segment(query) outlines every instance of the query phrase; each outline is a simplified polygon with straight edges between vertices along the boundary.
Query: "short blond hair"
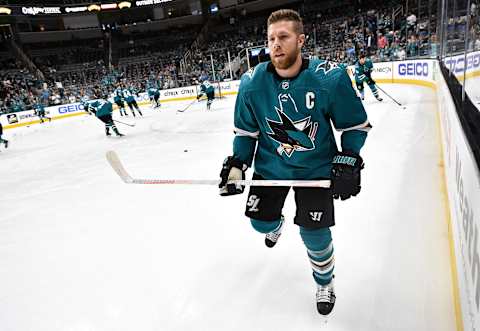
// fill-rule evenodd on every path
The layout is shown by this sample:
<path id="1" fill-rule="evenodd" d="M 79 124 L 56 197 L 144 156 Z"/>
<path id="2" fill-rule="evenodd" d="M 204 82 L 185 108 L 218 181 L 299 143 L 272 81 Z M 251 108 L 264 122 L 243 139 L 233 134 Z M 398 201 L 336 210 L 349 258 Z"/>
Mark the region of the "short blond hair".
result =
<path id="1" fill-rule="evenodd" d="M 294 22 L 295 28 L 295 32 L 298 34 L 302 34 L 304 33 L 303 22 L 302 18 L 301 18 L 299 13 L 297 11 L 290 9 L 281 9 L 271 13 L 267 21 L 267 26 L 269 26 L 280 21 L 289 21 Z"/>

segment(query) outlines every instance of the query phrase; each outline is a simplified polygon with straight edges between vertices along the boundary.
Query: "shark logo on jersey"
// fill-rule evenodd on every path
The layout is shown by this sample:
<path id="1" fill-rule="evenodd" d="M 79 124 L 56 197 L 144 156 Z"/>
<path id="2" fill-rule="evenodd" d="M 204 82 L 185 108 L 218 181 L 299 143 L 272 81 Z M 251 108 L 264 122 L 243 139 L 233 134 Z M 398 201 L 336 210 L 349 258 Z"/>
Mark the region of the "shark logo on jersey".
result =
<path id="1" fill-rule="evenodd" d="M 323 70 L 325 75 L 326 75 L 331 71 L 339 67 L 337 63 L 328 61 L 325 61 L 318 65 L 315 71 L 316 72 Z"/>
<path id="2" fill-rule="evenodd" d="M 298 113 L 298 110 L 292 97 L 288 94 L 280 94 L 278 97 L 279 103 L 279 107 L 274 107 L 280 121 L 277 121 L 266 118 L 266 120 L 271 132 L 267 132 L 268 136 L 279 144 L 277 151 L 281 156 L 284 152 L 289 158 L 296 151 L 307 151 L 315 149 L 314 139 L 318 128 L 318 123 L 314 122 L 311 122 L 311 115 L 298 121 L 293 121 L 284 111 L 290 109 Z"/>

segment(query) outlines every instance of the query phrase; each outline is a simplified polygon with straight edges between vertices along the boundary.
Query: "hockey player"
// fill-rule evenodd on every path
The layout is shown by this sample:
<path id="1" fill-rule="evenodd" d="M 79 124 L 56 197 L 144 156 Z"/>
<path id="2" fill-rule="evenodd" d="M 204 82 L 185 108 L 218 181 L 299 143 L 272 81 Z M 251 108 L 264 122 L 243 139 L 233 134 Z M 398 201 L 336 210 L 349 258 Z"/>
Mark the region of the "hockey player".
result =
<path id="1" fill-rule="evenodd" d="M 126 102 L 130 109 L 134 117 L 136 116 L 135 113 L 135 108 L 142 117 L 143 115 L 139 108 L 134 96 L 135 92 L 133 89 L 134 88 L 126 88 L 126 86 L 123 90 L 124 97 Z"/>
<path id="2" fill-rule="evenodd" d="M 302 59 L 301 52 L 305 39 L 302 20 L 297 12 L 285 9 L 272 12 L 267 23 L 268 43 L 271 61 L 259 64 L 242 76 L 234 112 L 234 126 L 233 155 L 225 158 L 220 175 L 220 195 L 240 194 L 245 190 L 243 186 L 230 183 L 228 181 L 245 179 L 245 172 L 255 159 L 253 179 L 277 180 L 331 180 L 331 188 L 310 188 L 294 187 L 296 207 L 295 224 L 299 225 L 301 237 L 306 247 L 313 271 L 313 277 L 317 287 L 316 302 L 318 313 L 328 315 L 334 307 L 335 295 L 333 282 L 334 254 L 330 227 L 334 225 L 334 198 L 347 199 L 360 193 L 360 171 L 363 167 L 363 161 L 359 154 L 370 128 L 366 113 L 360 100 L 356 95 L 348 75 L 334 63 L 322 60 L 312 60 Z M 269 247 L 275 246 L 282 232 L 285 222 L 282 212 L 284 202 L 290 187 L 272 187 L 252 186 L 248 195 L 245 214 L 256 231 L 265 234 L 265 244 Z M 342 151 L 338 151 L 330 122 L 342 133 L 341 140 Z"/>
<path id="3" fill-rule="evenodd" d="M 364 82 L 366 82 L 375 97 L 379 101 L 383 100 L 379 95 L 377 87 L 375 82 L 372 78 L 371 75 L 373 68 L 373 64 L 371 60 L 367 58 L 364 52 L 361 52 L 357 61 L 355 64 L 355 81 L 357 89 L 360 94 L 362 100 L 364 100 Z"/>
<path id="4" fill-rule="evenodd" d="M 207 98 L 207 110 L 210 110 L 211 106 L 212 103 L 215 98 L 215 94 L 213 85 L 207 80 L 205 78 L 202 82 L 202 78 L 200 78 L 201 83 L 200 88 L 200 92 L 197 96 L 197 100 L 205 94 Z"/>
<path id="5" fill-rule="evenodd" d="M 147 83 L 147 93 L 149 97 L 152 107 L 157 108 L 161 106 L 159 99 L 160 97 L 160 93 L 158 89 L 154 85 Z"/>
<path id="6" fill-rule="evenodd" d="M 3 127 L 0 121 L 0 143 L 3 143 L 6 149 L 7 147 L 8 149 L 8 140 L 7 140 L 3 138 L 2 139 L 3 131 Z"/>
<path id="7" fill-rule="evenodd" d="M 90 114 L 94 114 L 98 119 L 105 123 L 105 130 L 106 136 L 111 136 L 110 129 L 111 127 L 113 131 L 117 136 L 125 136 L 119 132 L 113 120 L 112 115 L 113 110 L 112 103 L 108 101 L 106 97 L 102 98 L 88 101 L 84 100 L 82 102 L 86 112 Z"/>
<path id="8" fill-rule="evenodd" d="M 120 86 L 117 86 L 113 94 L 113 99 L 119 109 L 120 115 L 123 116 L 123 115 L 127 116 L 127 113 L 125 109 L 123 90 L 122 89 Z"/>
<path id="9" fill-rule="evenodd" d="M 37 99 L 35 104 L 34 105 L 34 109 L 35 115 L 39 117 L 40 121 L 40 123 L 43 123 L 45 118 L 49 120 L 50 123 L 52 118 L 45 116 L 45 108 L 42 102 L 38 99 Z"/>

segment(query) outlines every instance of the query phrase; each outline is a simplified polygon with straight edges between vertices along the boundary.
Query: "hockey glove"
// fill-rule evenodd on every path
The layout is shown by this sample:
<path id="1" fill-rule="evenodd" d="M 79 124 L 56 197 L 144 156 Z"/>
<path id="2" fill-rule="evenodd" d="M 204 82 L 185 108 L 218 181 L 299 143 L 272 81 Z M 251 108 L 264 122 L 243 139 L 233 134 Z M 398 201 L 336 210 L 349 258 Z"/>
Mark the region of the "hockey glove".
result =
<path id="1" fill-rule="evenodd" d="M 361 178 L 360 173 L 364 166 L 362 158 L 357 154 L 350 152 L 338 152 L 333 158 L 331 175 L 332 189 L 333 197 L 336 199 L 341 198 L 341 200 L 346 200 L 352 196 L 356 196 L 360 191 Z"/>
<path id="2" fill-rule="evenodd" d="M 220 195 L 223 196 L 239 194 L 243 193 L 245 187 L 243 185 L 231 183 L 227 183 L 228 181 L 233 180 L 245 180 L 245 172 L 248 166 L 231 155 L 224 160 L 220 174 L 221 181 L 219 185 L 220 190 Z"/>

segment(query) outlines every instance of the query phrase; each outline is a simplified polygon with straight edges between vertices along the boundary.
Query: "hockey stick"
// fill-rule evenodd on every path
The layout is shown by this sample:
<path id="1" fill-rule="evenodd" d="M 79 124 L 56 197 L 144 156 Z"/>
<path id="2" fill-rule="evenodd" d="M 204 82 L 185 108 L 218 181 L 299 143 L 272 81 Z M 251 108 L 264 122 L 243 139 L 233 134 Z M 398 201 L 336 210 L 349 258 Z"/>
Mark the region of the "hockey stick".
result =
<path id="1" fill-rule="evenodd" d="M 136 126 L 134 125 L 136 124 L 129 124 L 121 121 L 115 120 L 113 120 L 114 122 L 126 125 L 132 127 Z"/>
<path id="2" fill-rule="evenodd" d="M 375 85 L 376 87 L 386 95 L 398 105 L 403 107 L 404 106 L 400 103 L 386 92 L 376 84 Z"/>
<path id="3" fill-rule="evenodd" d="M 199 100 L 197 99 L 194 100 L 186 106 L 186 107 L 181 110 L 177 110 L 177 112 L 184 112 L 192 105 L 197 101 Z"/>
<path id="4" fill-rule="evenodd" d="M 118 156 L 115 151 L 107 151 L 106 157 L 110 165 L 123 181 L 128 184 L 169 184 L 192 185 L 218 185 L 221 180 L 206 180 L 184 179 L 142 179 L 132 178 L 125 169 Z M 237 184 L 248 186 L 282 186 L 305 187 L 321 187 L 326 188 L 330 187 L 330 180 L 235 180 L 228 183 Z"/>

